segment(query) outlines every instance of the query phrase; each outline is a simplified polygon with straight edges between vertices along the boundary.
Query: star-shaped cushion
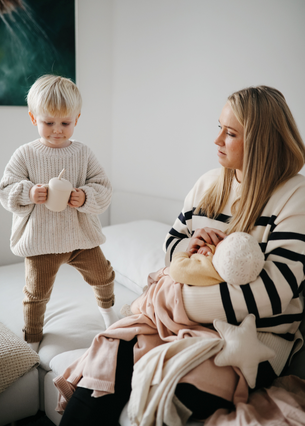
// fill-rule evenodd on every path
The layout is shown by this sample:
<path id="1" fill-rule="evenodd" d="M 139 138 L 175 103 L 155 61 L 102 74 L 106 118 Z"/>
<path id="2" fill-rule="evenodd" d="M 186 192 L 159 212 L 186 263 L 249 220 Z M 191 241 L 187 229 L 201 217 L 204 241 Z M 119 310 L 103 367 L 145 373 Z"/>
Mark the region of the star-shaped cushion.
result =
<path id="1" fill-rule="evenodd" d="M 250 388 L 255 388 L 257 372 L 259 363 L 270 359 L 275 356 L 275 352 L 264 344 L 258 339 L 255 321 L 255 317 L 253 314 L 249 314 L 242 322 L 239 326 L 235 326 L 226 322 L 219 320 L 214 320 L 214 326 L 224 340 L 225 342 L 222 350 L 217 355 L 215 358 L 215 364 L 218 366 L 234 366 L 239 368 L 244 376 Z"/>

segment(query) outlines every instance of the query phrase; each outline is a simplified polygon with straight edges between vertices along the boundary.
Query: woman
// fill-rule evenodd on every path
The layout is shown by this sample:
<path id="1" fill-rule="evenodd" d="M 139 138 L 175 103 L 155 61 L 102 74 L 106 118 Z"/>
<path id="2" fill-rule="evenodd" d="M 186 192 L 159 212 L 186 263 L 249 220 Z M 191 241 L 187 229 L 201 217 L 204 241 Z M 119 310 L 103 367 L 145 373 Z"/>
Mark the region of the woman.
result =
<path id="1" fill-rule="evenodd" d="M 205 243 L 217 245 L 226 235 L 236 231 L 251 233 L 260 244 L 266 259 L 264 270 L 256 280 L 246 285 L 236 286 L 225 283 L 199 289 L 202 297 L 198 299 L 198 287 L 190 287 L 183 295 L 186 310 L 200 309 L 204 316 L 204 324 L 212 324 L 215 318 L 237 325 L 250 313 L 255 314 L 259 340 L 276 352 L 274 359 L 259 364 L 256 387 L 268 386 L 282 371 L 300 335 L 298 331 L 303 311 L 302 286 L 305 264 L 305 178 L 297 174 L 305 163 L 305 148 L 290 111 L 282 94 L 274 88 L 262 86 L 242 90 L 231 95 L 222 111 L 219 121 L 220 130 L 215 142 L 218 147 L 218 157 L 222 168 L 207 173 L 200 178 L 186 198 L 183 209 L 166 238 L 165 245 L 167 266 L 176 251 L 194 253 Z M 115 387 L 115 393 L 98 398 L 91 398 L 92 389 L 77 388 L 69 402 L 60 426 L 94 424 L 116 425 L 122 409 L 130 396 L 133 358 L 132 351 L 136 338 L 129 342 L 121 340 L 119 345 Z M 195 418 L 206 418 L 219 408 L 231 408 L 233 403 L 214 393 L 199 389 L 191 383 L 177 383 L 176 395 L 181 402 L 192 411 Z"/>

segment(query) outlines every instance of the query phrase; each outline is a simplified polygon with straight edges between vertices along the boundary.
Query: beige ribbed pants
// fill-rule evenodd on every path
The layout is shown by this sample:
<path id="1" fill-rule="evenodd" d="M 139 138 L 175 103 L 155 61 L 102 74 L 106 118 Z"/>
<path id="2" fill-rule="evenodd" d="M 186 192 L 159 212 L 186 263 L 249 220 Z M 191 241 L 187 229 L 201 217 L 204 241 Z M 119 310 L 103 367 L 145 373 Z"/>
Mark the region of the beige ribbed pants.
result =
<path id="1" fill-rule="evenodd" d="M 115 275 L 110 263 L 105 257 L 99 246 L 92 249 L 78 250 L 69 253 L 40 255 L 25 258 L 25 277 L 26 284 L 23 290 L 25 296 L 23 301 L 24 323 L 24 339 L 30 343 L 41 341 L 43 333 L 44 316 L 46 310 L 46 306 L 50 298 L 57 272 L 62 264 L 68 264 L 76 268 L 81 274 L 87 283 L 92 286 L 98 305 L 103 308 L 108 308 L 114 305 L 114 281 Z"/>

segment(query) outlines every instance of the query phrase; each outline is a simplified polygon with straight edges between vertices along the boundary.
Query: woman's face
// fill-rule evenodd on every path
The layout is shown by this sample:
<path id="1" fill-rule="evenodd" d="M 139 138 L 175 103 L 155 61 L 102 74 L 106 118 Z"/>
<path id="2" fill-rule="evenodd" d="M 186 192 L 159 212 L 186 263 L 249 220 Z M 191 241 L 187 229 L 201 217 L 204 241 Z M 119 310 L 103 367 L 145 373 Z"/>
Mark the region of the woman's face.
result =
<path id="1" fill-rule="evenodd" d="M 229 103 L 226 103 L 219 118 L 219 125 L 220 131 L 214 143 L 218 146 L 218 150 L 217 154 L 219 159 L 219 163 L 224 167 L 236 170 L 236 176 L 240 183 L 242 179 L 243 159 L 244 141 L 243 137 L 244 133 L 244 129 L 235 116 Z"/>

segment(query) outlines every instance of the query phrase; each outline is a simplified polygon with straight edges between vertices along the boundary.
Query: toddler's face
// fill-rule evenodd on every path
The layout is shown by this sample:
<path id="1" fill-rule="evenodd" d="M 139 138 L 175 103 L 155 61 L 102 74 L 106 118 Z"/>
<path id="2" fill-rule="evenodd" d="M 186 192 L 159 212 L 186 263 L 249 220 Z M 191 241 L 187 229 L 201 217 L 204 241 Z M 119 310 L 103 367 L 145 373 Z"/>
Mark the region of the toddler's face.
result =
<path id="1" fill-rule="evenodd" d="M 72 136 L 80 114 L 76 116 L 74 114 L 66 116 L 54 116 L 46 114 L 39 114 L 35 116 L 30 112 L 29 112 L 32 122 L 38 128 L 38 132 L 40 136 L 40 141 L 44 144 L 49 147 L 56 148 L 61 148 L 69 146 L 71 144 L 70 139 Z"/>

